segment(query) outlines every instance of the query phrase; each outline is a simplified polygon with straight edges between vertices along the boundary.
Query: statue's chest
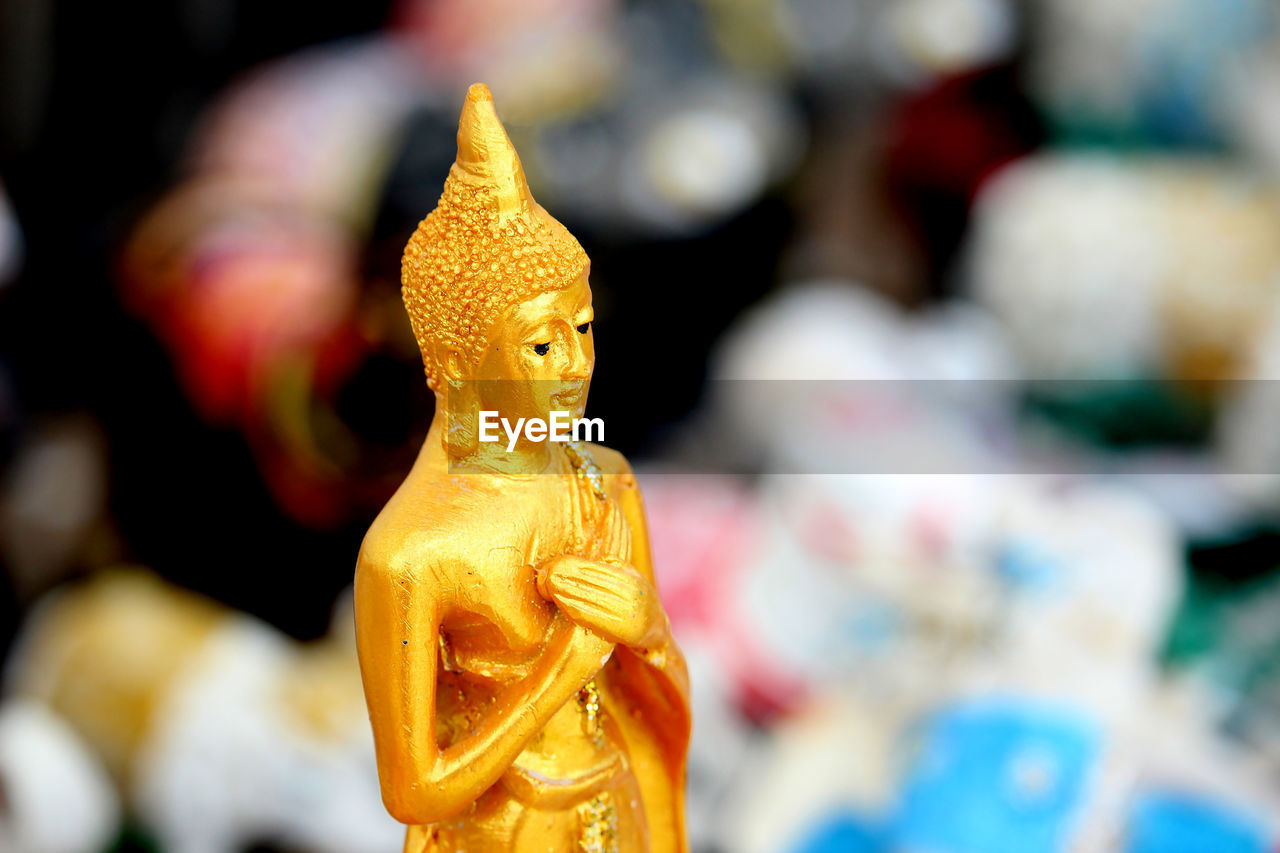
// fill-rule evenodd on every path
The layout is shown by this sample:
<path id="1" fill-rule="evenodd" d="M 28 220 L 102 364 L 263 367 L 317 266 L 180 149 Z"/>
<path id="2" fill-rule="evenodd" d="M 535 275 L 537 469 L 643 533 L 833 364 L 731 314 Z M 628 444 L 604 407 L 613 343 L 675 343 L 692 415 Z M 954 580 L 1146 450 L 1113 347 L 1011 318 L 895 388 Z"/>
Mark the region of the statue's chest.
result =
<path id="1" fill-rule="evenodd" d="M 540 597 L 536 587 L 536 568 L 561 555 L 575 555 L 608 562 L 629 563 L 631 558 L 631 532 L 614 496 L 601 499 L 577 477 L 547 477 L 525 484 L 507 498 L 504 517 L 476 527 L 484 531 L 473 545 L 474 557 L 457 573 L 453 612 L 442 627 L 442 664 L 447 668 L 502 680 L 522 674 L 543 648 L 556 606 Z"/>

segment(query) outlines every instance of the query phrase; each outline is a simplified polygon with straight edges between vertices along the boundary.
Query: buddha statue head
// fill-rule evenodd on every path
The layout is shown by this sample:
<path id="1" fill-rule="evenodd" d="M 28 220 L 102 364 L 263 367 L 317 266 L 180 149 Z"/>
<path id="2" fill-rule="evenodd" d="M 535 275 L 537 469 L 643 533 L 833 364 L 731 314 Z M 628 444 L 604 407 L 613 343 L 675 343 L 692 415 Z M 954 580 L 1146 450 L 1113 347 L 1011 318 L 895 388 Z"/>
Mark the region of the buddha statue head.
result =
<path id="1" fill-rule="evenodd" d="M 589 259 L 575 238 L 532 198 L 519 157 L 496 113 L 491 93 L 483 83 L 470 87 L 460 118 L 457 155 L 436 208 L 420 224 L 404 249 L 401 274 L 403 299 L 423 358 L 427 381 L 437 397 L 437 408 L 447 413 L 445 443 L 452 457 L 474 452 L 477 443 L 476 414 L 481 410 L 498 411 L 502 417 L 548 418 L 550 411 L 568 411 L 581 418 L 594 361 L 591 296 L 588 284 Z"/>

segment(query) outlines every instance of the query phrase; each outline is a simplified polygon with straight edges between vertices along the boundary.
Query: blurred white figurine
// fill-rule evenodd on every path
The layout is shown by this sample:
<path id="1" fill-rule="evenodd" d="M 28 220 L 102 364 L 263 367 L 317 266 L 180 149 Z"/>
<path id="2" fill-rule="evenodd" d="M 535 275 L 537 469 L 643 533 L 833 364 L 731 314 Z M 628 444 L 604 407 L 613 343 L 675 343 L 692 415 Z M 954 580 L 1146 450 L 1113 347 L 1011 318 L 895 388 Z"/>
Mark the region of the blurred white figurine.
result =
<path id="1" fill-rule="evenodd" d="M 8 676 L 16 693 L 41 700 L 68 720 L 99 753 L 147 829 L 167 853 L 234 853 L 255 842 L 272 842 L 315 853 L 390 853 L 401 848 L 403 828 L 386 815 L 379 798 L 371 733 L 360 688 L 350 614 L 336 616 L 331 637 L 311 644 L 297 644 L 262 622 L 167 585 L 143 571 L 104 572 L 84 585 L 55 592 L 30 618 Z"/>
<path id="2" fill-rule="evenodd" d="M 99 853 L 114 841 L 119 830 L 120 806 L 109 778 L 90 751 L 65 722 L 39 703 L 18 699 L 0 705 L 0 778 L 3 782 L 3 798 L 0 802 L 0 850 L 16 853 Z"/>
<path id="3" fill-rule="evenodd" d="M 1273 236 L 1280 228 L 1280 193 L 1254 175 L 1211 161 L 1083 155 L 1048 154 L 1022 160 L 1002 170 L 981 189 L 967 248 L 968 279 L 972 294 L 1004 324 L 1029 380 L 1098 380 L 1162 378 L 1212 380 L 1238 377 L 1251 345 L 1263 331 L 1263 321 L 1277 302 L 1280 246 Z"/>

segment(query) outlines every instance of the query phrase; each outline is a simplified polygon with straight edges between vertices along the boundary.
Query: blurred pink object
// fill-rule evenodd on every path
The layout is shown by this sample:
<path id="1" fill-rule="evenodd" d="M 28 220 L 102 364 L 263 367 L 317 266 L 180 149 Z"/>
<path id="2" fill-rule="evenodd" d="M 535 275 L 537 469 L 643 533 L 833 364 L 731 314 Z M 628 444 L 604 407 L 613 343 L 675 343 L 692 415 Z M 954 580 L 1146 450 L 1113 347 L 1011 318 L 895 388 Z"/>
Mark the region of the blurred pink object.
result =
<path id="1" fill-rule="evenodd" d="M 712 476 L 664 475 L 650 473 L 642 475 L 654 562 L 664 605 L 675 630 L 704 630 L 713 625 L 722 606 L 718 594 L 721 584 L 732 581 L 734 574 L 743 563 L 750 546 L 755 512 L 754 496 L 743 484 L 733 478 Z"/>
<path id="2" fill-rule="evenodd" d="M 395 27 L 406 36 L 430 80 L 445 87 L 457 87 L 481 78 L 503 95 L 504 115 L 516 123 L 546 121 L 557 113 L 576 110 L 606 92 L 619 71 L 623 46 L 618 31 L 617 0 L 402 0 L 394 16 Z"/>
<path id="3" fill-rule="evenodd" d="M 734 701 L 749 718 L 767 719 L 799 702 L 807 694 L 802 678 L 786 669 L 782 658 L 762 641 L 758 626 L 742 600 L 743 571 L 759 544 L 761 523 L 757 496 L 745 483 L 731 477 L 647 474 L 642 476 L 655 566 L 664 603 L 677 635 L 697 637 L 714 655 Z"/>
<path id="4" fill-rule="evenodd" d="M 268 188 L 278 200 L 298 208 L 360 224 L 373 215 L 371 185 L 379 180 L 396 139 L 396 130 L 417 99 L 416 71 L 406 51 L 392 39 L 372 38 L 319 47 L 267 64 L 233 85 L 209 111 L 200 130 L 190 163 L 197 174 L 235 181 L 256 188 Z"/>

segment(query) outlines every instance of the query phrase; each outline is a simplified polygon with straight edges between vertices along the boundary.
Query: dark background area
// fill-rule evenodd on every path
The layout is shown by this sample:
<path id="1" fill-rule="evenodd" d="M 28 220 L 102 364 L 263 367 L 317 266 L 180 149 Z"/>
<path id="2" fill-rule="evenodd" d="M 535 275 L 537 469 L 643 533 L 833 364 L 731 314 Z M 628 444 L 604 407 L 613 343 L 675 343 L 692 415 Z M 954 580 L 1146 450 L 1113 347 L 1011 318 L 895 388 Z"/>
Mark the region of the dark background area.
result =
<path id="1" fill-rule="evenodd" d="M 174 580 L 253 612 L 302 637 L 323 632 L 333 596 L 348 583 L 363 525 L 323 532 L 297 528 L 281 515 L 262 488 L 254 460 L 237 432 L 205 426 L 182 396 L 163 351 L 150 332 L 122 308 L 114 286 L 115 252 L 138 216 L 172 182 L 203 105 L 237 75 L 257 64 L 315 43 L 377 29 L 388 16 L 388 3 L 317 3 L 304 6 L 252 3 L 141 3 L 127 10 L 93 3 L 8 3 L 5 125 L 0 167 L 26 235 L 26 261 L 21 280 L 0 297 L 0 352 L 11 365 L 23 416 L 89 411 L 101 421 L 110 451 L 112 512 L 118 520 L 126 558 L 156 568 Z M 269 578 L 243 558 L 249 541 L 275 569 Z"/>

